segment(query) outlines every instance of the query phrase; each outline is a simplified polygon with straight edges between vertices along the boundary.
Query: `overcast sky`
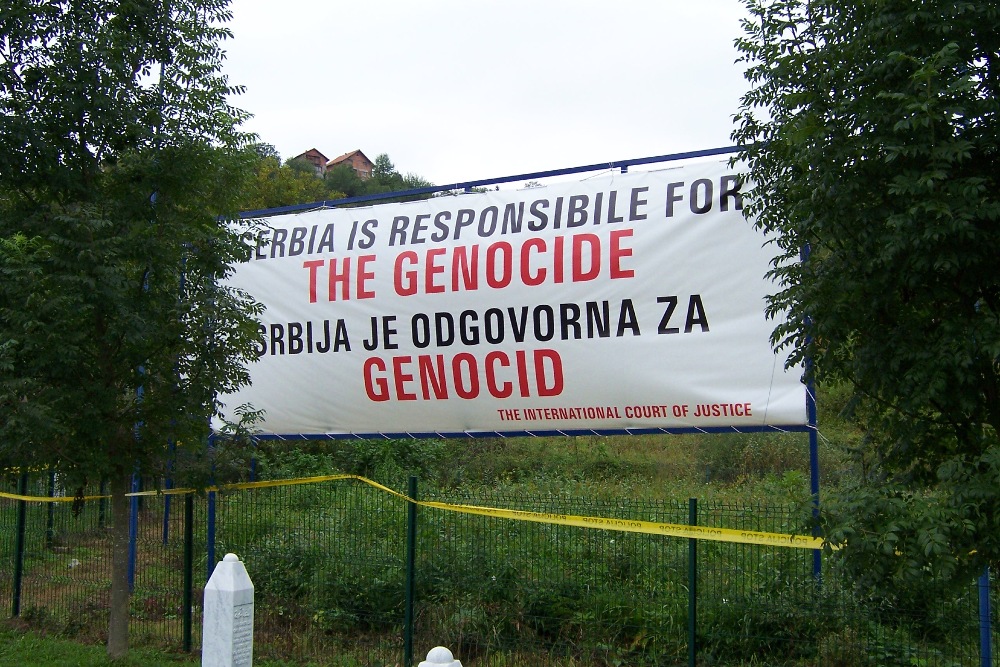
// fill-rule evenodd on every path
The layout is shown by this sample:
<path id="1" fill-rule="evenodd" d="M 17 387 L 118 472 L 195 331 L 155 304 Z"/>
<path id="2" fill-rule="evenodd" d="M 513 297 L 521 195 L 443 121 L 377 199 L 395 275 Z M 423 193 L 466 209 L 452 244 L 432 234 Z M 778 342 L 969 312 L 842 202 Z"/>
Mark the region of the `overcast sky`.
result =
<path id="1" fill-rule="evenodd" d="M 245 127 L 276 147 L 284 160 L 314 147 L 330 158 L 359 148 L 371 159 L 386 152 L 400 172 L 417 174 L 438 185 L 458 182 L 731 145 L 732 117 L 746 86 L 733 42 L 742 32 L 738 21 L 744 12 L 738 0 L 232 0 L 234 39 L 226 42 L 229 81 L 247 88 L 234 103 L 255 116 Z"/>

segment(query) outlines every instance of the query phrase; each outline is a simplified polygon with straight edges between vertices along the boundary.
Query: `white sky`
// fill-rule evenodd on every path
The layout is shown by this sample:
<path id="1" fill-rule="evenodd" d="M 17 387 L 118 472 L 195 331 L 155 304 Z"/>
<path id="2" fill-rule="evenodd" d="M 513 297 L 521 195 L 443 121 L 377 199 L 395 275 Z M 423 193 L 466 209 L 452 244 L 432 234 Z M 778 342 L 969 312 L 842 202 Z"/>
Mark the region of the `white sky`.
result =
<path id="1" fill-rule="evenodd" d="M 731 145 L 732 117 L 746 86 L 733 42 L 742 32 L 738 21 L 745 11 L 737 0 L 232 0 L 234 39 L 225 43 L 229 80 L 248 89 L 234 103 L 255 116 L 245 127 L 276 147 L 284 160 L 314 147 L 330 158 L 359 148 L 371 159 L 386 152 L 401 173 L 415 173 L 439 185 L 458 182 Z"/>

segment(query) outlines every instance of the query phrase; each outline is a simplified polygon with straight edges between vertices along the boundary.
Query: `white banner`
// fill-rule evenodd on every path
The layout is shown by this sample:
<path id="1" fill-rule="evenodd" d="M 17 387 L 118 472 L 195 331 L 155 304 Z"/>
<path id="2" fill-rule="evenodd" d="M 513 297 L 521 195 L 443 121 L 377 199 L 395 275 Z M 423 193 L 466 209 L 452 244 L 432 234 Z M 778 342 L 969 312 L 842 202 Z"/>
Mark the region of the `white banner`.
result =
<path id="1" fill-rule="evenodd" d="M 775 251 L 743 216 L 738 179 L 725 163 L 712 162 L 653 172 L 605 175 L 580 182 L 347 209 L 329 209 L 269 218 L 253 260 L 239 267 L 232 281 L 265 304 L 259 360 L 250 367 L 254 384 L 226 400 L 231 407 L 247 402 L 267 412 L 262 431 L 271 434 L 363 434 L 516 432 L 806 424 L 806 400 L 800 369 L 784 370 L 785 356 L 773 354 L 768 339 L 775 323 L 764 317 L 765 297 L 773 287 L 764 277 Z"/>

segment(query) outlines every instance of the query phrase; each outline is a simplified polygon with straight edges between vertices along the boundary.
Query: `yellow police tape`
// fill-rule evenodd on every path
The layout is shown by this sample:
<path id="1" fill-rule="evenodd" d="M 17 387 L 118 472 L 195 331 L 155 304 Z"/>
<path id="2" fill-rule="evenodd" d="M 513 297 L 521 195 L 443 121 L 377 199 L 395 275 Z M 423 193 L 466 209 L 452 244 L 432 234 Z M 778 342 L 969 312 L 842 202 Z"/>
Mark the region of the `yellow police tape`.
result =
<path id="1" fill-rule="evenodd" d="M 205 491 L 226 491 L 278 487 L 351 479 L 357 480 L 418 506 L 462 513 L 548 524 L 562 525 L 713 541 L 806 549 L 822 549 L 823 538 L 808 536 L 645 521 L 512 510 L 432 501 L 416 501 L 403 494 L 361 476 L 344 474 L 303 478 L 229 484 L 209 487 Z M 66 502 L 99 500 L 110 496 L 62 497 L 36 497 L 0 492 L 0 497 L 15 500 L 38 502 Z M 179 495 L 193 493 L 195 489 L 169 489 L 125 494 L 129 497 L 164 495 Z"/>

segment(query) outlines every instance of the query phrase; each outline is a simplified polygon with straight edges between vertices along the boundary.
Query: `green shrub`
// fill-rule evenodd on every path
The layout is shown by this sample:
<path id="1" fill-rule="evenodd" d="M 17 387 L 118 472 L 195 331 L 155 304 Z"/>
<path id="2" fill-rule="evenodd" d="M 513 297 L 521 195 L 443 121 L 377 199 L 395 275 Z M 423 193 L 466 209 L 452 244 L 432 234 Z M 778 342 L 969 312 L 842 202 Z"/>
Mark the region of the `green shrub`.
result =
<path id="1" fill-rule="evenodd" d="M 780 474 L 789 470 L 809 471 L 809 452 L 807 435 L 801 433 L 787 434 L 752 433 L 748 434 L 720 434 L 700 440 L 697 447 L 697 467 L 705 475 L 705 481 L 732 482 L 741 482 L 763 478 L 767 474 Z"/>

